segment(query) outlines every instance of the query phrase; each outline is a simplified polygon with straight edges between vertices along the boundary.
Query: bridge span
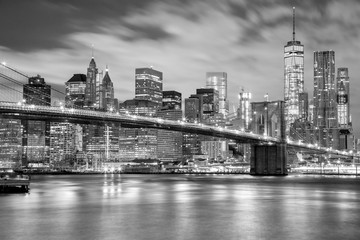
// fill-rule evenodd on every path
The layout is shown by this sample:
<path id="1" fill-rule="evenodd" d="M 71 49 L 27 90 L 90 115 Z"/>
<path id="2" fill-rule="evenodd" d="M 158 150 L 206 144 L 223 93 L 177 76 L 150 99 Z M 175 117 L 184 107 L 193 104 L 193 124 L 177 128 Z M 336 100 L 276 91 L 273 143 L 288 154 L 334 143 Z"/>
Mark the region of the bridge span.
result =
<path id="1" fill-rule="evenodd" d="M 260 144 L 271 145 L 283 143 L 281 139 L 269 136 L 256 134 L 244 131 L 206 125 L 199 123 L 192 123 L 181 121 L 172 121 L 159 118 L 117 113 L 95 111 L 89 110 L 69 108 L 33 105 L 29 105 L 21 103 L 7 102 L 0 101 L 0 115 L 5 118 L 50 121 L 59 122 L 67 122 L 83 124 L 104 124 L 119 123 L 121 127 L 134 128 L 152 128 L 191 133 L 230 139 L 240 143 Z M 304 143 L 300 141 L 292 141 L 288 138 L 285 143 L 288 147 L 295 148 L 310 152 L 322 154 L 332 154 L 345 157 L 354 156 L 359 157 L 355 153 L 326 148 L 311 144 Z"/>

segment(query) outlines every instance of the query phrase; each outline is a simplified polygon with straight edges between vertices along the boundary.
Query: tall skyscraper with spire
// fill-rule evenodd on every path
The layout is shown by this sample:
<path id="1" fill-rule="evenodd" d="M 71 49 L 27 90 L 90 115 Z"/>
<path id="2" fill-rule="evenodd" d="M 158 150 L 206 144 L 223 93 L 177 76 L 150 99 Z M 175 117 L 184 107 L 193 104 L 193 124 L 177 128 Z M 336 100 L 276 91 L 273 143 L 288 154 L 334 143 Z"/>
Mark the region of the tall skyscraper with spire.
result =
<path id="1" fill-rule="evenodd" d="M 105 76 L 104 77 L 102 81 L 101 88 L 100 108 L 106 111 L 112 111 L 115 109 L 114 102 L 114 90 L 113 83 L 109 75 L 108 68 L 106 68 Z"/>
<path id="2" fill-rule="evenodd" d="M 290 126 L 294 121 L 302 116 L 299 99 L 300 94 L 304 92 L 304 47 L 301 42 L 296 40 L 295 35 L 295 7 L 293 7 L 293 37 L 291 41 L 287 42 L 284 48 L 284 91 L 285 113 L 286 129 L 287 133 L 290 129 Z"/>
<path id="3" fill-rule="evenodd" d="M 87 70 L 86 81 L 85 101 L 85 107 L 90 108 L 97 108 L 96 103 L 97 80 L 98 76 L 98 69 L 95 62 L 94 57 L 92 57 L 89 66 Z"/>

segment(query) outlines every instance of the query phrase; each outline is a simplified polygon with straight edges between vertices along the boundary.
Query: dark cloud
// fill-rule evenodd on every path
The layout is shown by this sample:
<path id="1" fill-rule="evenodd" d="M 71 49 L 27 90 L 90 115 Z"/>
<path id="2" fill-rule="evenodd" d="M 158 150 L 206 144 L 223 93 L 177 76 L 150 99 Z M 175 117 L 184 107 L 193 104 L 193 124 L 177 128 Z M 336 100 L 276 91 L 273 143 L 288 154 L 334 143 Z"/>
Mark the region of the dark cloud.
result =
<path id="1" fill-rule="evenodd" d="M 154 1 L 149 0 L 145 1 L 139 0 L 120 0 L 122 1 L 110 0 L 99 1 L 91 0 L 79 0 L 75 1 L 65 0 L 61 1 L 51 0 L 41 0 L 23 1 L 19 0 L 5 1 L 0 1 L 0 28 L 3 32 L 0 36 L 0 45 L 7 47 L 16 51 L 26 52 L 39 49 L 69 48 L 63 38 L 70 34 L 79 31 L 96 32 L 100 31 L 97 25 L 101 20 L 112 19 L 116 18 L 120 19 L 133 11 L 144 10 Z"/>
<path id="2" fill-rule="evenodd" d="M 123 23 L 123 26 L 131 30 L 127 35 L 123 35 L 122 38 L 123 39 L 127 41 L 133 41 L 145 39 L 149 39 L 151 40 L 158 41 L 172 38 L 174 36 L 173 35 L 169 33 L 164 29 L 160 26 L 157 26 L 149 24 L 144 24 L 138 25 L 127 23 Z"/>

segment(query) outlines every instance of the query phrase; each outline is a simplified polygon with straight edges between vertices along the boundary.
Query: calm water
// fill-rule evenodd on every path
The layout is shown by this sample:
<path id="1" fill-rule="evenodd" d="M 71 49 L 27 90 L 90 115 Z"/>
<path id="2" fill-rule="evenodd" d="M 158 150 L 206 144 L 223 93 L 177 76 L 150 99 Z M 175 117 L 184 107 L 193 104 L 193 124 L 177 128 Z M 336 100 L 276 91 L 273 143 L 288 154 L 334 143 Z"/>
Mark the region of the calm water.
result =
<path id="1" fill-rule="evenodd" d="M 207 239 L 360 239 L 360 178 L 323 177 L 317 176 L 255 177 L 244 175 L 211 175 L 207 176 L 175 175 L 111 175 L 58 176 L 33 176 L 30 194 L 0 194 L 0 239 L 120 239 L 124 240 L 151 239 Z"/>

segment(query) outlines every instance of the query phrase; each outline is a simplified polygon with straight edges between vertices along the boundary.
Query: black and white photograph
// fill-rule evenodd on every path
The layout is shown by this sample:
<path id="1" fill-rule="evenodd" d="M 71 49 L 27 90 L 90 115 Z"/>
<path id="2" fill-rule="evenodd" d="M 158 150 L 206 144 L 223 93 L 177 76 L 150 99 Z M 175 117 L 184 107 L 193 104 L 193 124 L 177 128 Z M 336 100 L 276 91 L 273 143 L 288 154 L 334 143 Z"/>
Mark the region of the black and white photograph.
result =
<path id="1" fill-rule="evenodd" d="M 314 239 L 319 240 L 360 239 L 360 0 L 0 0 L 0 240 L 234 240 Z"/>

